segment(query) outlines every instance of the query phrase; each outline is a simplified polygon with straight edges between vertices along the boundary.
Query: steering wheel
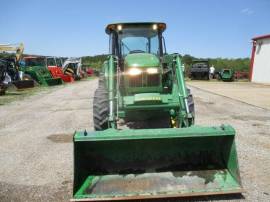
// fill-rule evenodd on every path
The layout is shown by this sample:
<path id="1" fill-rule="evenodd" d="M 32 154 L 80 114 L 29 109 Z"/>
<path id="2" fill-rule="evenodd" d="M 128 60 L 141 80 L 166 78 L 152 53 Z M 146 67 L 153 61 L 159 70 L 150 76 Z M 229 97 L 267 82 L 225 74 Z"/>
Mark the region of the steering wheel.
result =
<path id="1" fill-rule="evenodd" d="M 145 53 L 145 51 L 141 50 L 133 50 L 129 52 L 129 54 L 138 53 Z"/>

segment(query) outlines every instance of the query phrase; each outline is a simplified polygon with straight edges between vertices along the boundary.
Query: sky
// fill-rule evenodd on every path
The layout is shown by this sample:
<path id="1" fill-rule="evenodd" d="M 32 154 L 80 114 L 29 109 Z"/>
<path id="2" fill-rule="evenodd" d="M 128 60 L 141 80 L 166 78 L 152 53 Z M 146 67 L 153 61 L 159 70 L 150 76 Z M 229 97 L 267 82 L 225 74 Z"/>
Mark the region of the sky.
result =
<path id="1" fill-rule="evenodd" d="M 123 22 L 158 21 L 167 23 L 167 30 L 163 33 L 166 41 L 167 52 L 172 53 L 189 54 L 193 56 L 205 58 L 210 57 L 234 58 L 243 57 L 250 57 L 251 51 L 251 38 L 259 35 L 270 34 L 270 0 L 228 0 L 224 1 L 212 0 L 116 0 L 17 0 L 1 0 L 0 25 L 0 44 L 23 42 L 25 47 L 25 53 L 58 56 L 81 56 L 103 54 L 107 54 L 109 49 L 109 40 L 104 30 L 107 24 L 115 22 Z"/>

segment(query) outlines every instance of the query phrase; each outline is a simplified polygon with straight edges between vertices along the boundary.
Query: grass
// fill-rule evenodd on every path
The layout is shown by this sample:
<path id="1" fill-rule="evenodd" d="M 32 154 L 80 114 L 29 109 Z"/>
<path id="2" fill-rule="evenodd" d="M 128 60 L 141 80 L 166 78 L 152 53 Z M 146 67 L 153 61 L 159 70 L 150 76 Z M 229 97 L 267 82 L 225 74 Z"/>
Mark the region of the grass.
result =
<path id="1" fill-rule="evenodd" d="M 40 93 L 45 93 L 50 91 L 53 89 L 58 88 L 61 86 L 63 87 L 65 84 L 64 85 L 48 86 L 50 87 L 41 86 L 37 86 L 33 88 L 23 89 L 19 90 L 15 88 L 17 87 L 12 86 L 7 89 L 5 95 L 0 96 L 0 106 L 2 106 L 10 103 L 15 101 L 22 100 L 30 96 Z M 84 78 L 81 80 L 75 82 L 79 82 L 84 81 L 95 79 L 93 78 L 98 78 L 94 76 L 91 77 Z M 72 85 L 72 83 L 68 84 L 71 85 Z"/>
<path id="2" fill-rule="evenodd" d="M 5 95 L 0 96 L 0 106 L 8 104 L 15 101 L 25 99 L 25 98 L 36 94 L 41 92 L 45 92 L 49 91 L 50 87 L 37 87 L 25 89 L 18 90 L 14 87 L 11 87 L 7 89 Z"/>

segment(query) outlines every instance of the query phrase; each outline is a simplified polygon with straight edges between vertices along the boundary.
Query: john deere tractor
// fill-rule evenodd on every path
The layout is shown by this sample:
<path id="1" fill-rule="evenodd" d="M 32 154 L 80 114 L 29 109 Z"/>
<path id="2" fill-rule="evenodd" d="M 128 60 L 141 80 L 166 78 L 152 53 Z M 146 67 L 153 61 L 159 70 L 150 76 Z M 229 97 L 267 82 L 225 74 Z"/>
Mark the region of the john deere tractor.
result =
<path id="1" fill-rule="evenodd" d="M 162 35 L 166 27 L 165 23 L 126 23 L 110 24 L 105 28 L 110 40 L 110 55 L 103 65 L 98 87 L 94 96 L 93 111 L 95 131 L 76 131 L 74 137 L 74 178 L 73 201 L 127 200 L 134 199 L 179 197 L 220 194 L 241 193 L 242 189 L 240 178 L 234 139 L 235 131 L 231 126 L 227 125 L 206 127 L 194 125 L 194 105 L 192 96 L 185 83 L 180 56 L 176 54 L 167 54 L 164 39 Z"/>
<path id="2" fill-rule="evenodd" d="M 234 81 L 234 70 L 232 69 L 223 69 L 219 72 L 218 73 L 218 80 L 227 81 Z"/>
<path id="3" fill-rule="evenodd" d="M 23 65 L 21 65 L 21 71 L 22 71 L 27 75 L 36 81 L 37 84 L 46 86 L 50 86 L 59 85 L 63 84 L 63 80 L 59 77 L 53 78 L 50 72 L 47 68 L 46 59 L 46 57 L 40 56 L 28 56 L 23 58 Z"/>

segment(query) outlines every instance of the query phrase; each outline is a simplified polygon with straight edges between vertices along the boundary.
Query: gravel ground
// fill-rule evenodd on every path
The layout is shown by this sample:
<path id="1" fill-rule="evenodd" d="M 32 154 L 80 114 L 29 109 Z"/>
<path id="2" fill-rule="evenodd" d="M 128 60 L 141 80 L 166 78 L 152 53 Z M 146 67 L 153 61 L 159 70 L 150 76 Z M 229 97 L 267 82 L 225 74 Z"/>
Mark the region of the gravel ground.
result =
<path id="1" fill-rule="evenodd" d="M 270 124 L 270 111 L 268 110 L 249 105 L 242 102 L 225 97 L 206 92 L 196 88 L 191 88 L 192 92 L 195 97 L 196 124 L 203 125 L 210 125 L 231 124 L 236 130 L 236 143 L 241 177 L 243 186 L 246 191 L 243 195 L 245 198 L 234 201 L 270 201 Z"/>
<path id="2" fill-rule="evenodd" d="M 74 83 L 63 87 L 55 88 L 48 92 L 44 92 L 4 106 L 0 106 L 0 160 L 1 164 L 0 169 L 0 201 L 67 201 L 71 198 L 72 186 L 73 160 L 72 135 L 75 130 L 87 129 L 88 130 L 92 129 L 92 98 L 97 84 L 97 80 L 88 80 Z M 242 197 L 237 196 L 227 197 L 207 197 L 194 199 L 197 201 L 205 200 L 216 201 L 270 201 L 270 111 L 252 106 L 232 99 L 210 93 L 191 87 L 193 93 L 195 98 L 196 114 L 196 123 L 202 125 L 219 125 L 224 123 L 233 125 L 237 131 L 236 141 L 243 186 L 246 191 Z"/>
<path id="3" fill-rule="evenodd" d="M 270 110 L 270 85 L 263 84 L 259 84 L 248 82 L 224 82 L 212 80 L 210 82 L 208 81 L 201 81 L 195 80 L 197 81 L 188 82 L 191 86 L 200 88 L 201 89 L 214 93 L 235 99 L 251 105 L 257 106 L 263 108 Z"/>
<path id="4" fill-rule="evenodd" d="M 95 79 L 90 81 L 82 81 L 66 85 L 53 88 L 50 92 L 45 92 L 0 107 L 0 160 L 1 164 L 0 169 L 0 201 L 68 201 L 71 197 L 72 188 L 73 158 L 72 136 L 75 130 L 83 129 L 85 128 L 90 130 L 92 125 L 91 103 L 96 83 Z"/>

